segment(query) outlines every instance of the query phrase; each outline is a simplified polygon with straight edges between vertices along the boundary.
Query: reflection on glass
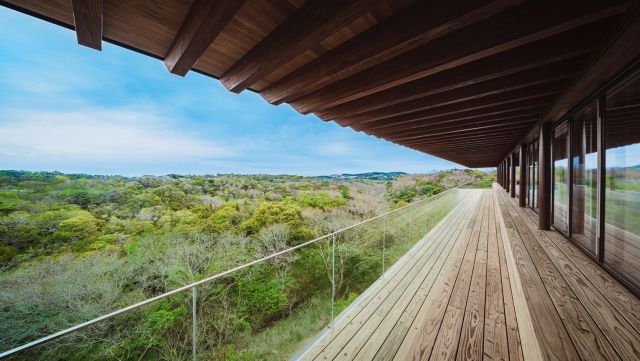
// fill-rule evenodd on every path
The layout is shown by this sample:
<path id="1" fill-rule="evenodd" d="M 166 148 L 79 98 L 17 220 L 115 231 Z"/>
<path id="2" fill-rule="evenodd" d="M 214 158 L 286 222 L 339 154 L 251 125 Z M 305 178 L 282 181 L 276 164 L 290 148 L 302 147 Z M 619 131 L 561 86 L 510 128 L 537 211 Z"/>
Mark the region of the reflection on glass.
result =
<path id="1" fill-rule="evenodd" d="M 612 267 L 636 283 L 640 283 L 640 77 L 636 78 L 618 90 L 607 96 L 605 135 L 606 150 L 605 217 L 605 262 Z"/>
<path id="2" fill-rule="evenodd" d="M 553 198 L 553 223 L 555 227 L 564 232 L 568 232 L 568 224 L 567 220 L 568 216 L 568 176 L 568 125 L 565 123 L 555 128 L 554 133 L 553 149 L 554 171 Z"/>
<path id="3" fill-rule="evenodd" d="M 597 180 L 597 137 L 596 106 L 592 104 L 578 112 L 573 120 L 572 133 L 572 163 L 574 179 L 572 189 L 573 194 L 572 209 L 572 238 L 595 256 L 596 252 L 596 234 Z"/>

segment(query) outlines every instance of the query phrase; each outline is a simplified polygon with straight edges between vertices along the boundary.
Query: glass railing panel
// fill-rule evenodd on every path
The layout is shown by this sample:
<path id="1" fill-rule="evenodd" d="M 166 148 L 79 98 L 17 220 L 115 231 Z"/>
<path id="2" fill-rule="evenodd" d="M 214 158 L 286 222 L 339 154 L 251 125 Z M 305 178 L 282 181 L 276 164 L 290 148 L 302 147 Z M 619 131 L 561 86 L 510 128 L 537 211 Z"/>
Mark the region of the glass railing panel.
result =
<path id="1" fill-rule="evenodd" d="M 332 322 L 332 309 L 333 245 L 330 237 L 288 253 L 284 254 L 231 274 L 212 282 L 197 287 L 197 360 L 287 360 Z"/>
<path id="2" fill-rule="evenodd" d="M 34 347 L 24 352 L 8 358 L 8 360 L 26 360 L 51 361 L 66 360 L 70 361 L 127 360 L 191 360 L 191 297 L 189 292 L 182 292 L 140 307 L 132 311 L 116 315 L 103 321 L 93 324 Z"/>
<path id="3" fill-rule="evenodd" d="M 385 263 L 389 268 L 408 251 L 444 218 L 448 215 L 455 206 L 459 204 L 462 199 L 461 194 L 462 191 L 458 189 L 451 189 L 451 190 L 438 194 L 423 200 L 416 204 L 409 207 L 405 207 L 387 215 L 387 238 L 385 256 Z"/>

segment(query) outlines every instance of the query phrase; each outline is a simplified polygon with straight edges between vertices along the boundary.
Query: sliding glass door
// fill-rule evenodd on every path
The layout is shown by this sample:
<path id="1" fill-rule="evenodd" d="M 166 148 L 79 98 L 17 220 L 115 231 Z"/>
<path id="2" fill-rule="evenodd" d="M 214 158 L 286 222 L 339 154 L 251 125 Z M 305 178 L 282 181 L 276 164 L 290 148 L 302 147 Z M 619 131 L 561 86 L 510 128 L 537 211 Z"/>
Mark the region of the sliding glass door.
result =
<path id="1" fill-rule="evenodd" d="M 576 113 L 571 122 L 572 176 L 573 181 L 572 188 L 572 206 L 571 235 L 575 241 L 594 257 L 597 253 L 597 195 L 598 191 L 597 122 L 597 115 L 595 101 Z"/>
<path id="2" fill-rule="evenodd" d="M 604 231 L 605 246 L 604 262 L 636 285 L 640 284 L 640 76 L 626 83 L 606 95 L 605 133 L 605 151 L 606 175 L 604 200 L 605 204 Z"/>

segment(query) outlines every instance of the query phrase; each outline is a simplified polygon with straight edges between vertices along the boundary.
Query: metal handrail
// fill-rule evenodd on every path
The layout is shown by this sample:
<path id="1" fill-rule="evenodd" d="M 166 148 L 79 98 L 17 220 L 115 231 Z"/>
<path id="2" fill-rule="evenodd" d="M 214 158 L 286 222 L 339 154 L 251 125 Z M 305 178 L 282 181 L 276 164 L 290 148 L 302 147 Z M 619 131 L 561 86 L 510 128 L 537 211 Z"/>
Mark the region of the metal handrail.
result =
<path id="1" fill-rule="evenodd" d="M 406 208 L 414 206 L 432 198 L 460 188 L 472 182 L 468 182 L 445 191 L 419 200 L 406 205 L 330 233 L 324 235 L 314 239 L 264 257 L 236 267 L 201 280 L 153 297 L 93 319 L 76 325 L 22 345 L 4 352 L 0 353 L 0 359 L 4 359 L 53 340 L 77 331 L 87 327 L 129 312 L 160 300 L 207 283 L 252 266 L 291 252 L 344 232 Z"/>

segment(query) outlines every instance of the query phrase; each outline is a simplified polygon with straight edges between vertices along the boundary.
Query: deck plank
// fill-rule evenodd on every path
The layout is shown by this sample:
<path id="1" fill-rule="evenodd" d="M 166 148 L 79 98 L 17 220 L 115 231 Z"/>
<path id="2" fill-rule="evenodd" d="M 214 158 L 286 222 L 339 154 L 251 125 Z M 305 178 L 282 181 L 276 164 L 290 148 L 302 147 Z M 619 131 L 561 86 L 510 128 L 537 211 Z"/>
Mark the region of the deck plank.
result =
<path id="1" fill-rule="evenodd" d="M 414 320 L 398 351 L 395 355 L 394 360 L 420 359 L 424 359 L 428 358 L 430 354 L 452 292 L 460 267 L 461 260 L 463 256 L 463 252 L 457 252 L 447 261 L 447 265 L 439 276 L 436 286 L 425 300 L 417 316 Z M 481 201 L 480 220 L 484 211 L 484 206 L 486 202 L 486 193 L 484 193 Z M 480 222 L 476 222 L 473 233 L 479 233 Z M 468 244 L 474 244 L 477 242 L 472 239 Z"/>
<path id="2" fill-rule="evenodd" d="M 401 317 L 382 344 L 378 352 L 373 359 L 381 361 L 393 359 L 404 341 L 412 323 L 420 311 L 422 306 L 430 292 L 421 292 L 418 297 L 414 297 L 410 305 L 403 313 Z M 477 221 L 480 216 L 480 211 L 481 207 L 479 203 L 475 208 L 473 214 L 469 220 L 465 222 L 465 226 L 463 232 L 459 235 L 454 248 L 453 254 L 464 253 L 468 243 L 468 240 Z"/>
<path id="3" fill-rule="evenodd" d="M 569 258 L 591 283 L 593 284 L 594 288 L 600 290 L 603 295 L 613 306 L 629 323 L 636 331 L 640 332 L 640 300 L 632 294 L 610 275 L 576 247 L 572 245 L 561 235 L 554 231 L 542 231 L 554 245 L 560 249 L 565 256 Z M 537 227 L 537 214 L 529 209 L 523 211 Z"/>
<path id="4" fill-rule="evenodd" d="M 385 305 L 393 306 L 387 309 L 380 308 L 361 328 L 361 330 L 344 346 L 335 359 L 360 360 L 370 360 L 377 352 L 377 348 L 388 334 L 418 289 L 422 287 L 430 289 L 436 276 L 440 271 L 443 261 L 449 254 L 454 244 L 454 240 L 451 236 L 457 235 L 457 228 L 451 227 L 447 238 L 442 242 L 441 246 L 430 259 L 430 262 L 421 267 L 417 276 L 406 287 L 400 286 L 397 291 L 400 295 L 391 302 L 385 302 Z"/>
<path id="5" fill-rule="evenodd" d="M 350 335 L 358 330 L 358 326 L 364 323 L 371 313 L 375 312 L 378 307 L 415 266 L 421 267 L 422 262 L 428 262 L 429 258 L 424 256 L 431 254 L 433 249 L 438 246 L 451 225 L 457 224 L 460 220 L 464 218 L 465 212 L 462 207 L 456 207 L 451 214 L 437 225 L 424 239 L 419 242 L 389 270 L 385 274 L 379 283 L 372 285 L 366 297 L 358 302 L 351 310 L 337 321 L 333 328 L 315 344 L 311 346 L 301 358 L 303 360 L 311 360 L 315 358 L 329 345 L 336 348 L 334 340 L 346 343 L 350 338 L 345 339 L 344 335 Z"/>
<path id="6" fill-rule="evenodd" d="M 504 191 L 494 190 L 470 190 L 464 195 L 470 199 L 455 209 L 434 228 L 348 308 L 339 316 L 333 329 L 320 336 L 299 359 L 305 360 L 534 360 L 640 360 L 640 301 L 587 256 L 556 231 L 542 231 L 537 228 L 537 215 L 531 209 L 519 207 Z"/>
<path id="7" fill-rule="evenodd" d="M 516 316 L 511 286 L 510 274 L 505 256 L 505 250 L 503 246 L 502 233 L 500 229 L 500 222 L 496 213 L 496 235 L 498 247 L 498 252 L 500 267 L 503 300 L 505 321 L 506 327 L 509 359 L 513 361 L 519 361 L 524 360 L 518 324 Z"/>
<path id="8" fill-rule="evenodd" d="M 542 281 L 562 320 L 563 325 L 570 337 L 576 351 L 582 359 L 615 360 L 620 360 L 617 354 L 580 301 L 567 281 L 571 281 L 571 270 L 563 267 L 565 273 L 561 274 L 540 244 L 539 241 L 523 221 L 516 206 L 511 202 L 505 202 L 504 205 L 507 213 L 518 229 L 526 250 L 533 261 Z M 536 315 L 540 317 L 544 315 Z"/>
<path id="9" fill-rule="evenodd" d="M 546 290 L 545 286 L 526 248 L 518 230 L 508 212 L 502 212 L 502 216 L 507 233 L 508 239 L 525 295 L 535 333 L 537 337 L 542 355 L 545 360 L 580 360 L 578 354 L 565 328 L 561 318 L 554 304 Z M 509 201 L 504 194 L 499 194 L 498 199 L 501 209 L 506 209 L 505 203 Z"/>

